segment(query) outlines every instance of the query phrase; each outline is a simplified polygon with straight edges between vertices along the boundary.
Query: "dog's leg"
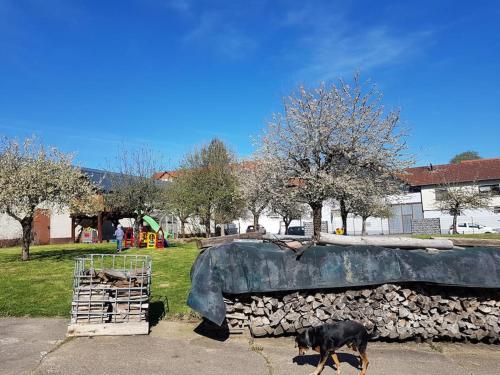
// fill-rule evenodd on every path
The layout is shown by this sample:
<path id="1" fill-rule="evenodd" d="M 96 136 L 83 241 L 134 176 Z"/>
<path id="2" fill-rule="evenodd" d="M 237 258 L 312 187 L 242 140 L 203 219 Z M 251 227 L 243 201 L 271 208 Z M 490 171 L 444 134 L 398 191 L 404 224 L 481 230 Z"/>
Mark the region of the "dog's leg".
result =
<path id="1" fill-rule="evenodd" d="M 337 375 L 340 375 L 340 362 L 336 353 L 335 352 L 331 355 L 334 362 L 336 366 Z"/>
<path id="2" fill-rule="evenodd" d="M 360 373 L 360 375 L 365 375 L 369 364 L 368 356 L 367 358 L 366 352 L 362 351 L 364 352 L 360 352 L 360 354 L 362 365 L 362 369 Z"/>
<path id="3" fill-rule="evenodd" d="M 323 370 L 326 362 L 328 358 L 328 353 L 321 352 L 320 356 L 320 360 L 314 372 L 313 372 L 309 375 L 319 375 Z"/>

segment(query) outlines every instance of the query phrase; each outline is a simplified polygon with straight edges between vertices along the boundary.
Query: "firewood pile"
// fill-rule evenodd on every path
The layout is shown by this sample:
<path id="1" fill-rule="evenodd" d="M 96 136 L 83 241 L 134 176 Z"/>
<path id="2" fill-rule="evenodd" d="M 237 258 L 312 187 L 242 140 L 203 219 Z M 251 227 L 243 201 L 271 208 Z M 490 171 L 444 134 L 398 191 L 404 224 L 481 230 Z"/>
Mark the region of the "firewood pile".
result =
<path id="1" fill-rule="evenodd" d="M 226 318 L 231 333 L 238 333 L 248 327 L 254 336 L 277 336 L 294 333 L 308 327 L 348 319 L 360 321 L 372 333 L 374 338 L 392 340 L 422 339 L 427 340 L 447 340 L 500 342 L 500 294 L 498 290 L 476 290 L 468 291 L 463 289 L 424 285 L 402 286 L 391 284 L 385 284 L 377 287 L 337 292 L 296 292 L 288 294 L 277 294 L 246 296 L 225 296 Z"/>
<path id="2" fill-rule="evenodd" d="M 106 259 L 98 265 L 94 260 L 90 261 L 87 268 L 87 262 L 81 262 L 76 266 L 71 315 L 71 325 L 91 324 L 111 325 L 117 323 L 144 323 L 148 326 L 148 320 L 151 274 L 151 270 L 149 256 L 142 259 L 133 256 L 132 260 L 128 259 L 123 261 L 124 265 L 129 265 L 129 269 L 95 268 L 96 265 L 104 267 L 118 263 L 116 258 L 111 262 Z M 119 257 L 112 254 L 111 257 Z"/>

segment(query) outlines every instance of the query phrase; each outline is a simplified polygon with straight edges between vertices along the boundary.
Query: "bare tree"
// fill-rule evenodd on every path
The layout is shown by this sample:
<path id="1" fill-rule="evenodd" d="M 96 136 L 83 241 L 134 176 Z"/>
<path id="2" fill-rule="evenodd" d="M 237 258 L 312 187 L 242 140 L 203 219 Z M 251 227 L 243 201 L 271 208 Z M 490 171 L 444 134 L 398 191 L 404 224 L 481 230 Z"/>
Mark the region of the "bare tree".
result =
<path id="1" fill-rule="evenodd" d="M 480 192 L 479 187 L 476 183 L 468 185 L 458 185 L 446 182 L 444 182 L 437 187 L 436 192 L 437 196 L 436 203 L 438 209 L 453 216 L 453 226 L 452 230 L 453 234 L 458 234 L 457 227 L 457 218 L 463 210 L 470 209 L 487 209 L 491 201 L 491 195 Z"/>
<path id="2" fill-rule="evenodd" d="M 80 211 L 89 211 L 91 208 L 89 204 L 95 195 L 95 188 L 92 184 L 82 173 L 79 168 L 72 166 L 72 155 L 63 153 L 54 148 L 47 148 L 34 138 L 28 138 L 22 143 L 16 140 L 3 138 L 0 145 L 0 211 L 7 214 L 19 222 L 22 227 L 22 260 L 28 260 L 30 256 L 29 251 L 32 234 L 33 219 L 37 208 L 50 208 L 57 211 L 77 206 Z"/>
<path id="3" fill-rule="evenodd" d="M 363 86 L 357 74 L 351 84 L 341 80 L 335 85 L 321 85 L 317 88 L 309 90 L 302 87 L 295 93 L 285 99 L 284 113 L 275 114 L 261 140 L 260 149 L 261 156 L 280 178 L 290 181 L 291 188 L 296 189 L 298 199 L 310 206 L 313 212 L 314 236 L 318 238 L 321 227 L 321 213 L 323 202 L 329 198 L 336 198 L 344 192 L 350 190 L 350 184 L 368 170 L 386 177 L 395 176 L 407 165 L 403 152 L 405 148 L 404 135 L 399 129 L 399 111 L 395 110 L 387 112 L 382 105 L 382 94 L 372 85 Z"/>
<path id="4" fill-rule="evenodd" d="M 145 215 L 151 215 L 157 209 L 161 207 L 161 192 L 163 182 L 159 181 L 154 178 L 154 174 L 160 169 L 158 159 L 149 148 L 141 148 L 137 150 L 129 152 L 124 152 L 116 157 L 116 163 L 113 169 L 117 173 L 111 174 L 111 187 L 110 192 L 105 195 L 105 203 L 106 207 L 116 212 L 120 212 L 125 216 L 134 217 L 134 230 L 135 246 L 139 248 L 139 232 Z"/>

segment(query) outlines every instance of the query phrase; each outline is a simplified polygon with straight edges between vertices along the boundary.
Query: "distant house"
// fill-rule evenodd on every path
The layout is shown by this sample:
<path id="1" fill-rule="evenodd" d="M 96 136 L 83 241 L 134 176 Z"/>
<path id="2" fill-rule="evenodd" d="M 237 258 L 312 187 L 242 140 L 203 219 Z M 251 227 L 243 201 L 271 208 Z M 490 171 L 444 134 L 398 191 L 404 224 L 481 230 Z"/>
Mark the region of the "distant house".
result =
<path id="1" fill-rule="evenodd" d="M 456 164 L 432 165 L 407 169 L 404 179 L 410 188 L 411 194 L 419 194 L 424 218 L 441 218 L 441 230 L 446 233 L 452 223 L 452 217 L 438 210 L 436 202 L 443 198 L 444 189 L 443 184 L 458 186 L 477 185 L 480 192 L 492 196 L 490 207 L 486 210 L 467 210 L 461 213 L 458 222 L 473 222 L 496 228 L 500 228 L 500 158 L 493 158 L 464 161 Z"/>

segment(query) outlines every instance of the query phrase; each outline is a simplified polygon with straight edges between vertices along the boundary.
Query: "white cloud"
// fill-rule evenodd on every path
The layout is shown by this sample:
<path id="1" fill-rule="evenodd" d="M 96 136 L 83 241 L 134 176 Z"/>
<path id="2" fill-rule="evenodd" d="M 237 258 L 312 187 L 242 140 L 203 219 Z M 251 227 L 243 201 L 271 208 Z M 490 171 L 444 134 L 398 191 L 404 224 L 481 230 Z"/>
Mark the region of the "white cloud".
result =
<path id="1" fill-rule="evenodd" d="M 284 27 L 288 27 L 299 35 L 295 45 L 295 50 L 289 55 L 297 67 L 297 74 L 300 79 L 331 80 L 342 76 L 351 76 L 356 70 L 368 71 L 372 69 L 400 64 L 419 54 L 430 42 L 431 30 L 402 32 L 398 30 L 392 29 L 383 23 L 367 25 L 353 22 L 339 7 L 335 12 L 309 7 L 295 9 L 289 9 L 284 15 L 280 23 Z"/>
<path id="2" fill-rule="evenodd" d="M 192 9 L 192 4 L 190 0 L 170 0 L 166 3 L 168 7 L 181 14 L 185 14 L 186 15 L 191 13 Z"/>
<path id="3" fill-rule="evenodd" d="M 306 42 L 310 47 L 307 64 L 300 69 L 300 73 L 313 76 L 322 80 L 326 80 L 351 74 L 358 69 L 365 71 L 375 68 L 393 65 L 404 62 L 419 52 L 423 41 L 430 35 L 426 32 L 412 33 L 405 35 L 396 35 L 384 27 L 377 27 L 357 33 L 346 33 L 331 31 L 321 35 L 315 35 Z"/>
<path id="4" fill-rule="evenodd" d="M 190 30 L 184 37 L 184 42 L 189 43 L 193 43 L 207 47 L 214 51 L 230 58 L 237 59 L 245 56 L 251 53 L 256 49 L 258 44 L 256 40 L 248 35 L 232 23 L 224 13 L 220 11 L 211 11 L 202 13 L 197 20 L 197 25 Z"/>

